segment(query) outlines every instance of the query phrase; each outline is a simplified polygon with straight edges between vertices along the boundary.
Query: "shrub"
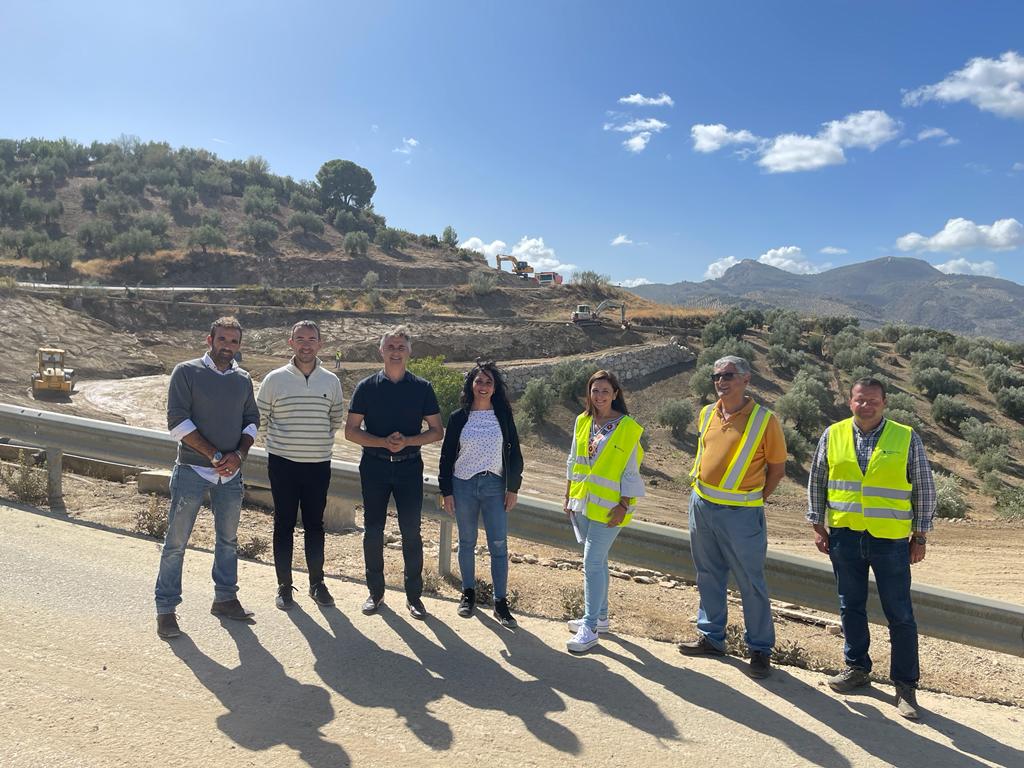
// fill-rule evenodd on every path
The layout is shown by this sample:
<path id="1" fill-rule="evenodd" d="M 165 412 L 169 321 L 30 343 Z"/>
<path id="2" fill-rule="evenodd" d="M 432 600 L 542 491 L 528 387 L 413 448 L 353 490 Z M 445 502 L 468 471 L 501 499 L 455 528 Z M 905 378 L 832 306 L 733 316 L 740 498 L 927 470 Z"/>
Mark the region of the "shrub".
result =
<path id="1" fill-rule="evenodd" d="M 960 478 L 955 475 L 938 472 L 933 472 L 936 495 L 936 502 L 935 517 L 947 519 L 956 518 L 965 518 L 967 509 L 967 504 L 963 494 Z"/>
<path id="2" fill-rule="evenodd" d="M 470 274 L 468 283 L 471 294 L 479 296 L 486 295 L 495 290 L 497 281 L 497 277 L 496 273 L 488 271 L 478 271 Z"/>
<path id="3" fill-rule="evenodd" d="M 29 455 L 23 450 L 19 451 L 17 464 L 10 468 L 0 463 L 0 480 L 17 500 L 29 504 L 37 504 L 46 501 L 48 496 L 48 487 L 47 476 L 45 472 L 35 467 Z"/>
<path id="4" fill-rule="evenodd" d="M 545 421 L 555 401 L 555 393 L 549 384 L 544 379 L 533 379 L 527 383 L 526 389 L 518 402 L 518 407 L 522 412 L 529 423 L 535 426 Z"/>
<path id="5" fill-rule="evenodd" d="M 716 395 L 714 384 L 711 378 L 713 371 L 713 367 L 710 363 L 696 367 L 690 377 L 689 384 L 692 393 L 699 398 L 702 403 L 715 399 Z"/>
<path id="6" fill-rule="evenodd" d="M 277 224 L 271 220 L 248 217 L 240 228 L 240 235 L 252 244 L 254 248 L 261 249 L 267 247 L 277 239 L 279 232 Z"/>
<path id="7" fill-rule="evenodd" d="M 779 345 L 771 345 L 768 350 L 767 356 L 767 360 L 771 368 L 776 371 L 792 372 L 796 370 L 804 363 L 805 359 L 804 353 L 798 350 L 789 350 Z"/>
<path id="8" fill-rule="evenodd" d="M 968 461 L 976 471 L 979 477 L 986 479 L 998 472 L 1003 472 L 1009 467 L 1009 459 L 1004 449 L 989 449 L 981 451 L 968 450 Z"/>
<path id="9" fill-rule="evenodd" d="M 996 395 L 996 401 L 1001 411 L 1008 416 L 1019 421 L 1024 419 L 1024 387 L 1009 387 L 999 391 Z"/>
<path id="10" fill-rule="evenodd" d="M 913 384 L 920 389 L 929 400 L 934 400 L 938 394 L 956 395 L 964 391 L 964 387 L 950 372 L 933 367 L 914 371 L 912 378 Z"/>
<path id="11" fill-rule="evenodd" d="M 914 412 L 916 408 L 916 401 L 914 397 L 907 393 L 903 392 L 891 392 L 887 394 L 886 403 L 887 408 L 891 408 Z"/>
<path id="12" fill-rule="evenodd" d="M 731 337 L 727 337 L 720 340 L 710 347 L 705 347 L 698 358 L 697 365 L 713 364 L 717 360 L 724 356 L 731 355 L 742 357 L 753 365 L 754 348 L 748 343 Z"/>
<path id="13" fill-rule="evenodd" d="M 1012 520 L 1024 520 L 1024 487 L 1020 487 L 1013 489 L 1008 489 L 1001 492 L 997 495 L 995 507 L 997 514 L 1001 517 Z"/>
<path id="14" fill-rule="evenodd" d="M 17 282 L 15 278 L 10 276 L 0 276 L 0 295 L 13 295 L 17 289 Z"/>
<path id="15" fill-rule="evenodd" d="M 610 276 L 591 270 L 575 271 L 572 276 L 572 283 L 586 289 L 607 289 L 610 285 Z"/>
<path id="16" fill-rule="evenodd" d="M 792 456 L 795 463 L 802 466 L 811 455 L 815 447 L 805 436 L 789 425 L 784 425 L 783 429 L 788 453 Z"/>
<path id="17" fill-rule="evenodd" d="M 443 231 L 441 238 L 441 243 L 448 248 L 455 248 L 458 244 L 458 236 L 456 230 L 451 225 L 447 225 Z"/>
<path id="18" fill-rule="evenodd" d="M 926 335 L 916 332 L 910 332 L 900 337 L 895 346 L 895 351 L 902 356 L 908 356 L 914 352 L 922 351 L 932 349 L 935 345 L 934 341 Z"/>
<path id="19" fill-rule="evenodd" d="M 334 228 L 342 234 L 361 230 L 361 226 L 359 218 L 351 212 L 346 210 L 338 212 L 333 221 Z"/>
<path id="20" fill-rule="evenodd" d="M 1005 365 L 1009 362 L 1006 356 L 994 349 L 984 344 L 977 344 L 970 349 L 966 356 L 967 361 L 979 367 L 995 364 Z"/>
<path id="21" fill-rule="evenodd" d="M 923 425 L 915 412 L 896 408 L 887 408 L 885 414 L 887 418 L 910 427 L 917 432 L 921 432 Z"/>
<path id="22" fill-rule="evenodd" d="M 945 355 L 937 349 L 931 349 L 912 353 L 910 357 L 910 366 L 915 371 L 924 370 L 930 368 L 934 368 L 945 371 L 951 371 L 952 369 Z"/>
<path id="23" fill-rule="evenodd" d="M 858 345 L 845 348 L 835 352 L 833 356 L 833 362 L 836 367 L 843 371 L 851 371 L 860 367 L 870 368 L 873 364 L 876 351 L 874 347 L 864 343 L 859 343 Z"/>
<path id="24" fill-rule="evenodd" d="M 361 231 L 357 232 L 349 232 L 345 237 L 343 243 L 344 249 L 348 255 L 352 256 L 361 255 L 365 256 L 368 250 L 369 239 L 366 233 Z"/>
<path id="25" fill-rule="evenodd" d="M 704 347 L 709 347 L 730 336 L 727 326 L 719 317 L 711 320 L 704 326 L 701 336 L 701 342 Z"/>
<path id="26" fill-rule="evenodd" d="M 579 361 L 566 360 L 555 365 L 547 378 L 557 398 L 568 405 L 576 406 L 585 395 L 587 382 L 594 369 L 589 364 Z"/>
<path id="27" fill-rule="evenodd" d="M 267 539 L 260 536 L 254 536 L 247 541 L 239 543 L 237 547 L 237 553 L 239 557 L 255 560 L 258 560 L 270 550 L 270 543 Z"/>
<path id="28" fill-rule="evenodd" d="M 811 439 L 820 428 L 824 419 L 819 403 L 812 395 L 805 391 L 792 387 L 791 390 L 777 400 L 775 406 L 775 410 L 779 417 L 792 422 L 795 430 Z"/>
<path id="29" fill-rule="evenodd" d="M 139 508 L 135 512 L 133 528 L 136 531 L 160 540 L 165 537 L 168 526 L 168 515 L 157 495 L 151 495 L 149 505 Z"/>
<path id="30" fill-rule="evenodd" d="M 387 227 L 379 227 L 375 239 L 376 244 L 382 249 L 386 251 L 391 252 L 399 249 L 405 245 L 405 238 L 402 232 L 399 230 Z"/>
<path id="31" fill-rule="evenodd" d="M 111 242 L 110 251 L 117 256 L 131 256 L 134 261 L 138 261 L 142 255 L 155 252 L 159 244 L 157 240 L 149 231 L 133 227 L 127 231 L 116 236 Z"/>
<path id="32" fill-rule="evenodd" d="M 994 394 L 1005 388 L 1012 387 L 1020 387 L 1024 386 L 1024 373 L 1004 364 L 989 364 L 983 369 L 983 373 L 989 392 Z"/>
<path id="33" fill-rule="evenodd" d="M 290 216 L 287 223 L 288 229 L 293 230 L 301 227 L 304 234 L 312 234 L 321 235 L 324 231 L 324 224 L 322 220 L 318 215 L 307 212 L 296 212 Z"/>
<path id="34" fill-rule="evenodd" d="M 438 355 L 412 359 L 408 365 L 409 370 L 416 375 L 428 380 L 433 386 L 438 401 L 442 423 L 446 423 L 451 413 L 459 407 L 459 400 L 463 385 L 463 376 L 458 372 L 444 366 L 444 356 Z"/>
<path id="35" fill-rule="evenodd" d="M 970 415 L 970 409 L 961 401 L 949 395 L 938 394 L 932 403 L 931 411 L 934 421 L 947 427 L 954 428 Z"/>
<path id="36" fill-rule="evenodd" d="M 584 615 L 584 594 L 582 586 L 560 587 L 559 594 L 562 607 L 564 619 L 570 619 L 579 618 Z"/>
<path id="37" fill-rule="evenodd" d="M 371 290 L 376 288 L 379 283 L 379 275 L 376 271 L 368 270 L 361 282 L 361 287 L 366 290 Z"/>
<path id="38" fill-rule="evenodd" d="M 672 399 L 663 402 L 658 409 L 656 418 L 659 425 L 671 428 L 673 436 L 680 440 L 683 436 L 686 429 L 694 419 L 694 410 L 692 405 L 688 400 Z"/>
<path id="39" fill-rule="evenodd" d="M 190 248 L 195 249 L 197 246 L 205 254 L 210 247 L 217 248 L 221 248 L 225 247 L 227 242 L 224 233 L 217 227 L 210 224 L 205 224 L 194 230 L 189 233 L 188 244 Z"/>

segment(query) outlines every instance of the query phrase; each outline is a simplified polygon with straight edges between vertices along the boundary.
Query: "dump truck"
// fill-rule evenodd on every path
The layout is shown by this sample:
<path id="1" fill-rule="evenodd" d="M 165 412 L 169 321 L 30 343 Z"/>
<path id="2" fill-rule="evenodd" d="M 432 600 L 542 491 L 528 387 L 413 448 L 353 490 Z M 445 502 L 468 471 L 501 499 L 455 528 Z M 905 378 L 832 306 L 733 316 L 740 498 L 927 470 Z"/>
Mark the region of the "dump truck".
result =
<path id="1" fill-rule="evenodd" d="M 74 388 L 75 380 L 75 370 L 65 367 L 65 350 L 57 348 L 44 347 L 37 349 L 37 356 L 38 370 L 31 375 L 32 395 L 37 398 L 56 395 L 70 395 Z"/>
<path id="2" fill-rule="evenodd" d="M 561 274 L 553 271 L 544 271 L 535 274 L 537 282 L 542 286 L 550 286 L 561 285 L 563 282 L 563 278 Z"/>

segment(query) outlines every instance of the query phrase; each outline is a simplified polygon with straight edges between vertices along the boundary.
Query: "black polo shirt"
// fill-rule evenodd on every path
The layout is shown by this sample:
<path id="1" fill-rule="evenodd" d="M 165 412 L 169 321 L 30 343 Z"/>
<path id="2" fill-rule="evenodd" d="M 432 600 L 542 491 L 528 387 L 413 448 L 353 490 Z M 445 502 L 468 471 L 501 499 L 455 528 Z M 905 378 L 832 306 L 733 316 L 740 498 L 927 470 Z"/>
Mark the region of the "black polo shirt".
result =
<path id="1" fill-rule="evenodd" d="M 406 436 L 415 436 L 422 432 L 422 423 L 426 416 L 439 415 L 439 408 L 435 392 L 430 382 L 407 371 L 403 379 L 396 383 L 391 381 L 382 370 L 361 380 L 354 389 L 348 412 L 362 415 L 365 428 L 369 434 L 379 437 L 386 437 L 396 431 Z M 398 454 L 419 453 L 419 446 L 409 446 Z M 373 452 L 377 449 L 364 449 Z"/>

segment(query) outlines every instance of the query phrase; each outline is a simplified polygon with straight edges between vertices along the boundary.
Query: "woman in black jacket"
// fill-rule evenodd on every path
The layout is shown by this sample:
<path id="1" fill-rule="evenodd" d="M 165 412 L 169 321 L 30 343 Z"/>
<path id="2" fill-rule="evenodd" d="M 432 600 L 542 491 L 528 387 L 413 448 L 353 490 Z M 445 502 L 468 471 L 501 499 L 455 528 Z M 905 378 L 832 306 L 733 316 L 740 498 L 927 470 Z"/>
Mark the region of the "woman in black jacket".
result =
<path id="1" fill-rule="evenodd" d="M 462 407 L 450 415 L 442 445 L 438 478 L 445 510 L 456 518 L 459 534 L 458 560 L 464 589 L 457 613 L 464 618 L 472 616 L 475 606 L 475 553 L 479 519 L 483 518 L 490 558 L 494 597 L 494 616 L 504 627 L 515 627 L 517 622 L 510 612 L 507 600 L 508 563 L 507 532 L 507 514 L 515 505 L 522 478 L 523 462 L 518 435 L 501 374 L 493 362 L 479 362 L 466 375 L 461 400 Z"/>

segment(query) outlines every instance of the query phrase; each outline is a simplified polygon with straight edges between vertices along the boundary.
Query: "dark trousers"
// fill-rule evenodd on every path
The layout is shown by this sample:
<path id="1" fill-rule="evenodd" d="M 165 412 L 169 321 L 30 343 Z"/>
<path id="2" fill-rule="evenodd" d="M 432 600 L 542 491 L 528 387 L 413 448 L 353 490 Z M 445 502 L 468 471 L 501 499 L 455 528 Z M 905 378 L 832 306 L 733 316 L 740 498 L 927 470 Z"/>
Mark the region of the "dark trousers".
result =
<path id="1" fill-rule="evenodd" d="M 873 668 L 869 653 L 870 637 L 866 606 L 868 594 L 868 569 L 873 571 L 882 608 L 888 622 L 891 648 L 890 677 L 894 682 L 916 685 L 919 679 L 918 634 L 911 601 L 911 574 L 908 539 L 885 539 L 873 537 L 865 531 L 856 531 L 846 528 L 832 528 L 829 537 L 830 554 L 840 600 L 841 620 L 845 638 L 844 655 L 847 666 L 869 671 Z"/>
<path id="2" fill-rule="evenodd" d="M 391 462 L 364 454 L 360 463 L 360 473 L 364 515 L 364 530 L 363 545 L 366 580 L 370 595 L 379 600 L 385 592 L 384 565 L 384 531 L 389 500 L 393 496 L 397 510 L 404 561 L 404 588 L 408 599 L 420 599 L 422 591 L 423 548 L 421 534 L 421 517 L 423 498 L 423 463 L 420 457 L 398 462 Z"/>
<path id="3" fill-rule="evenodd" d="M 323 518 L 331 476 L 331 461 L 313 462 L 296 462 L 271 453 L 268 457 L 268 471 L 275 508 L 274 515 L 273 546 L 275 568 L 279 585 L 292 585 L 293 537 L 300 507 L 304 532 L 304 547 L 310 585 L 316 584 L 324 580 L 324 559 L 325 539 Z"/>

